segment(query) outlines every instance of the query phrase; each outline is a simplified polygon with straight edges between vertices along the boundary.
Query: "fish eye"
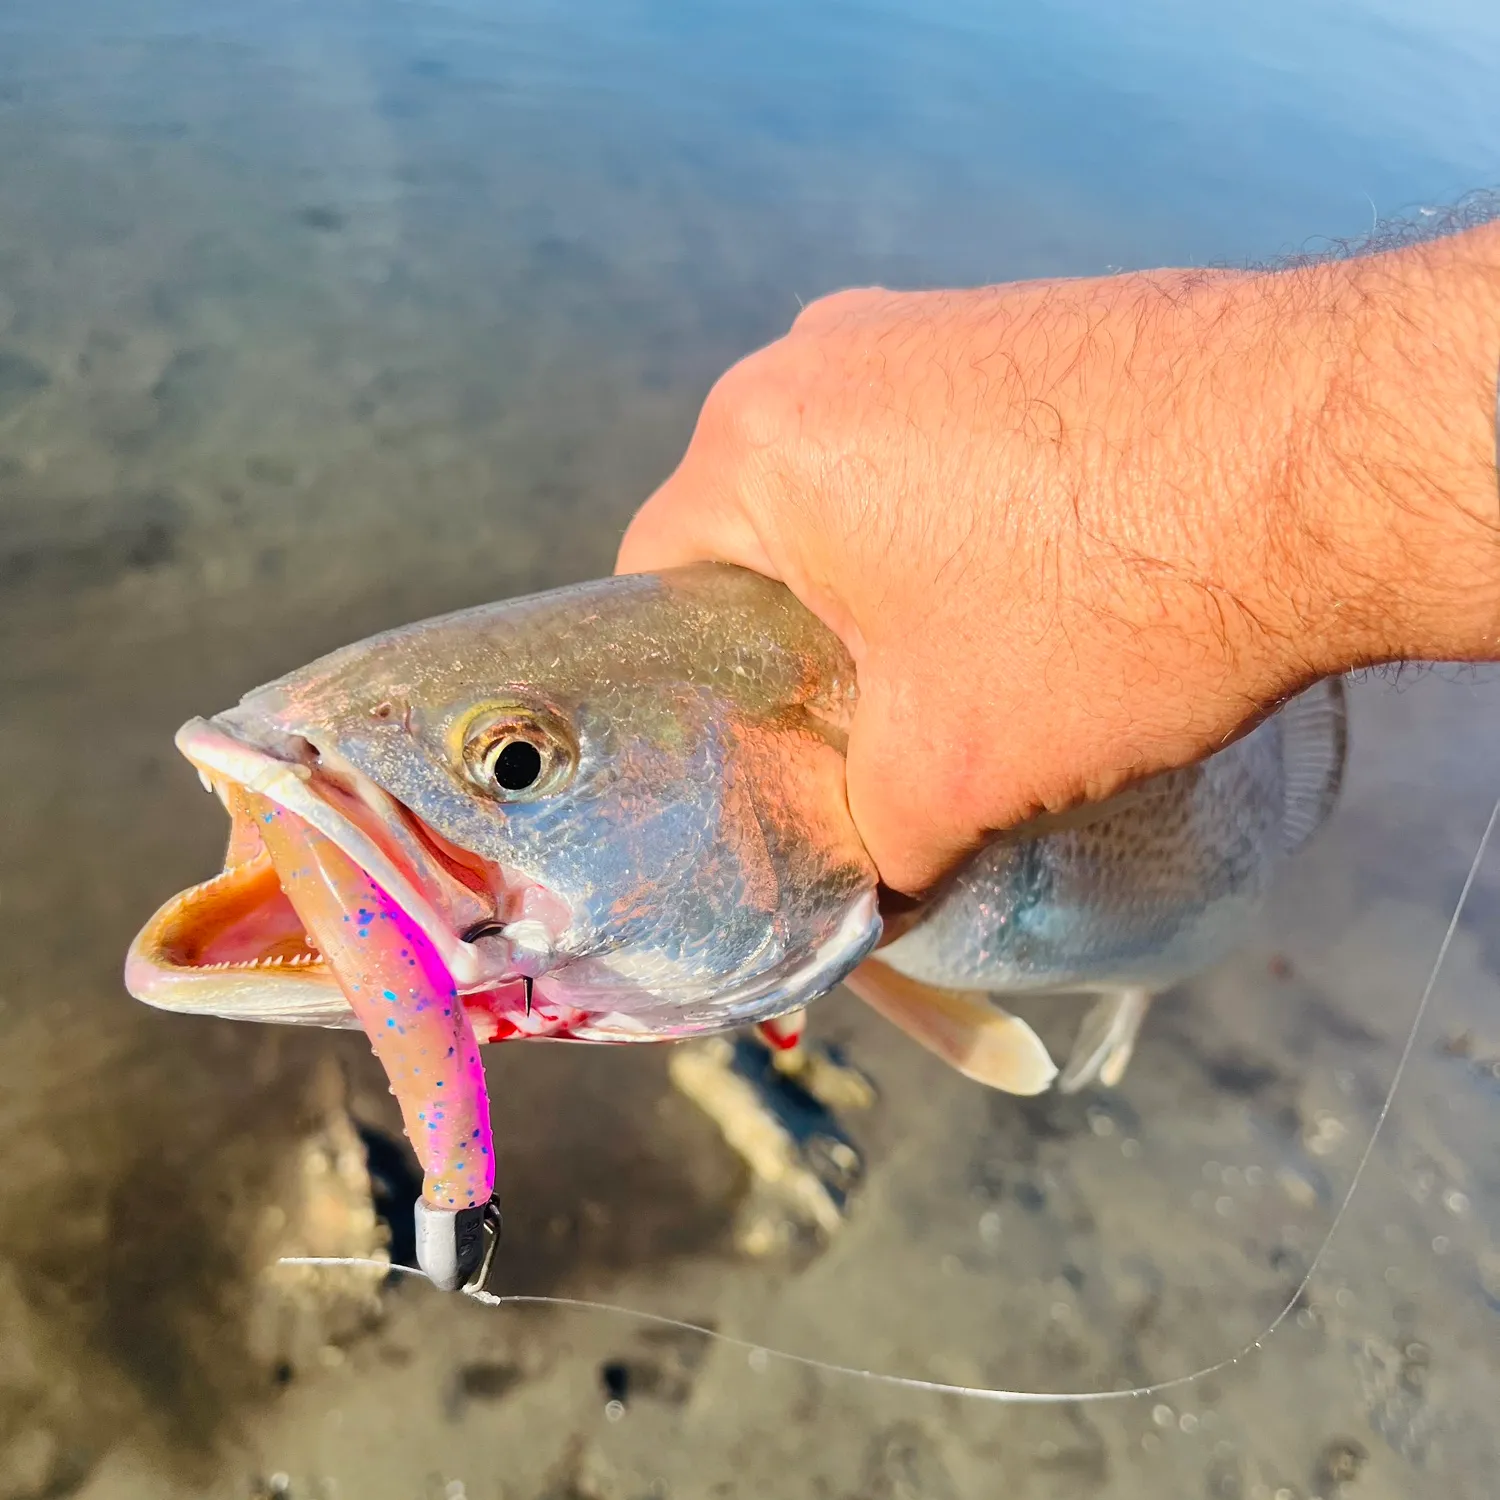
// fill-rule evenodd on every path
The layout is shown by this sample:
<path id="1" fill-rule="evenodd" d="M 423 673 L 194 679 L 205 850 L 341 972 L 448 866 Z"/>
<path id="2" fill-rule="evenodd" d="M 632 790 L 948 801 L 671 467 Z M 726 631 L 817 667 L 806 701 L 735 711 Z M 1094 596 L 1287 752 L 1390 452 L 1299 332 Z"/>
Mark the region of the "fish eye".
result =
<path id="1" fill-rule="evenodd" d="M 494 798 L 508 802 L 531 800 L 560 789 L 568 780 L 576 763 L 576 746 L 565 725 L 549 713 L 512 709 L 485 713 L 471 723 L 464 735 L 463 759 L 470 781 Z"/>
<path id="2" fill-rule="evenodd" d="M 542 777 L 544 766 L 542 753 L 536 746 L 524 739 L 509 739 L 502 742 L 488 753 L 489 771 L 490 777 L 501 790 L 512 792 L 523 792 L 531 789 Z"/>

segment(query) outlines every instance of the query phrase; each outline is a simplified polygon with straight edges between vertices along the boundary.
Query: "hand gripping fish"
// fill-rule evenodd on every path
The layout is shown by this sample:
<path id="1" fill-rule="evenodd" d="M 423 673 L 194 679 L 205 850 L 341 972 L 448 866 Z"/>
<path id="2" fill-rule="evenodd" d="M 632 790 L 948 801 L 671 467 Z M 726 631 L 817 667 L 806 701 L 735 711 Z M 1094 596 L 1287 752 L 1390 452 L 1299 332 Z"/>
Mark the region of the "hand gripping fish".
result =
<path id="1" fill-rule="evenodd" d="M 1041 821 L 993 840 L 919 908 L 885 928 L 876 873 L 846 809 L 843 755 L 858 688 L 844 647 L 780 585 L 734 567 L 706 564 L 651 576 L 618 577 L 457 613 L 372 637 L 252 692 L 234 709 L 183 726 L 176 743 L 232 815 L 225 870 L 163 905 L 132 944 L 124 978 L 132 995 L 159 1008 L 256 1021 L 363 1028 L 388 1075 L 425 1177 L 417 1221 L 420 1265 L 444 1288 L 468 1283 L 494 1230 L 494 1161 L 479 1044 L 528 1037 L 600 1042 L 659 1041 L 752 1026 L 777 1047 L 797 1038 L 802 1008 L 846 979 L 861 998 L 966 1075 L 1019 1094 L 1119 1080 L 1150 997 L 1216 961 L 1239 940 L 1279 866 L 1326 817 L 1338 789 L 1346 743 L 1340 685 L 1323 683 L 1202 764 L 1157 777 L 1101 805 Z M 1061 1078 L 1038 1037 L 992 995 L 1093 991 L 1099 997 Z"/>

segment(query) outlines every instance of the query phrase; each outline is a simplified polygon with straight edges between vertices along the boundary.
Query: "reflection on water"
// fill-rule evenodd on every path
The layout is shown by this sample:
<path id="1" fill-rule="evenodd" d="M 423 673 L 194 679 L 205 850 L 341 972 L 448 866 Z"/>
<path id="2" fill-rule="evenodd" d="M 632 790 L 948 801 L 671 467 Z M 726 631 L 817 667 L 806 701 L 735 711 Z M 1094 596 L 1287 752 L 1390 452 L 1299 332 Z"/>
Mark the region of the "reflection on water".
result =
<path id="1" fill-rule="evenodd" d="M 1230 1500 L 1493 1492 L 1500 1270 L 1494 861 L 1482 880 L 1372 1173 L 1307 1304 L 1260 1357 L 1168 1401 L 1007 1411 L 881 1390 L 583 1314 L 481 1312 L 408 1288 L 313 1339 L 265 1322 L 248 1284 L 295 1196 L 287 1174 L 329 1110 L 325 1058 L 346 1066 L 353 1115 L 388 1131 L 391 1105 L 357 1042 L 163 1018 L 125 1000 L 117 976 L 126 941 L 157 899 L 213 867 L 221 823 L 169 745 L 175 725 L 316 652 L 396 620 L 606 571 L 624 519 L 679 453 L 706 385 L 731 359 L 785 327 L 802 299 L 851 281 L 942 284 L 1160 262 L 1260 259 L 1495 180 L 1500 159 L 1500 11 L 1478 0 L 1232 4 L 673 4 L 123 3 L 14 1 L 0 13 L 0 752 L 4 791 L 0 1209 L 0 1496 L 286 1493 L 299 1497 L 1206 1495 Z M 745 1182 L 709 1124 L 667 1086 L 661 1053 L 535 1048 L 490 1059 L 508 1200 L 507 1284 L 663 1308 L 778 1346 L 935 1379 L 1069 1391 L 1172 1375 L 1221 1355 L 1266 1324 L 1326 1229 L 1371 1123 L 1490 798 L 1500 684 L 1482 673 L 1368 687 L 1355 697 L 1356 758 L 1347 803 L 1240 959 L 1160 1007 L 1125 1090 L 1093 1101 L 1017 1105 L 953 1079 L 839 996 L 819 1012 L 880 1084 L 881 1104 L 855 1124 L 871 1173 L 847 1230 L 808 1263 L 747 1259 L 733 1243 Z"/>

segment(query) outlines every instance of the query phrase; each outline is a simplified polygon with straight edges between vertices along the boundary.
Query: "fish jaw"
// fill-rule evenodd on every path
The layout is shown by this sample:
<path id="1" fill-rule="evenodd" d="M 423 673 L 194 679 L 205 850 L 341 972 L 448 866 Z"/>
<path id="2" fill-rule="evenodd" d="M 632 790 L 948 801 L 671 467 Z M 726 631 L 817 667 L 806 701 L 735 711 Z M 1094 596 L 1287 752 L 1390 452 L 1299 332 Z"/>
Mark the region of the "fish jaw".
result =
<path id="1" fill-rule="evenodd" d="M 494 904 L 478 898 L 447 869 L 465 857 L 351 766 L 271 724 L 260 735 L 238 714 L 233 723 L 196 719 L 179 730 L 177 745 L 231 814 L 231 832 L 224 870 L 167 901 L 138 934 L 126 958 L 125 987 L 137 1000 L 168 1011 L 266 1023 L 361 1029 L 335 974 L 288 900 L 262 840 L 253 803 L 262 798 L 306 822 L 363 869 L 420 930 L 449 971 L 478 1042 L 547 1037 L 611 1044 L 674 1040 L 761 1021 L 802 1005 L 831 989 L 874 945 L 881 928 L 873 891 L 861 893 L 821 943 L 768 966 L 707 982 L 637 972 L 626 954 L 550 965 L 549 929 L 566 926 L 566 903 L 540 885 L 513 885 L 504 905 L 524 915 L 502 927 L 490 921 Z M 471 943 L 463 932 L 484 931 Z"/>
<path id="2" fill-rule="evenodd" d="M 453 851 L 360 773 L 302 739 L 267 728 L 260 744 L 236 726 L 198 718 L 178 731 L 178 747 L 224 804 L 232 820 L 224 870 L 166 902 L 139 933 L 126 956 L 125 986 L 134 997 L 157 1008 L 243 1020 L 359 1029 L 358 1021 L 331 968 L 288 901 L 259 830 L 255 804 L 263 800 L 305 822 L 369 876 L 416 927 L 450 973 L 479 1041 L 562 1032 L 575 1017 L 559 1007 L 527 1008 L 525 978 L 536 967 L 526 941 L 536 942 L 528 924 L 517 943 L 491 928 L 481 943 L 467 942 L 463 932 L 492 918 L 493 898 L 476 893 L 477 874 L 462 871 L 462 851 Z"/>
<path id="3" fill-rule="evenodd" d="M 169 899 L 134 938 L 126 958 L 124 987 L 135 998 L 158 1009 L 232 1019 L 339 1028 L 357 1028 L 359 1024 L 332 973 L 284 901 L 283 892 L 264 849 L 227 866 L 220 874 Z"/>

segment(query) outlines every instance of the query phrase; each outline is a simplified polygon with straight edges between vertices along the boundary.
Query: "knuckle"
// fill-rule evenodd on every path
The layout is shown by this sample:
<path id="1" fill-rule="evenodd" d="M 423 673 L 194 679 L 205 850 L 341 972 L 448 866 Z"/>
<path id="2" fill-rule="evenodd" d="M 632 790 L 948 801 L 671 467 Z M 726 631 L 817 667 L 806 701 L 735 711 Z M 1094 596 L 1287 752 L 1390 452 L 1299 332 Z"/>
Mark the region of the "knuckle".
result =
<path id="1" fill-rule="evenodd" d="M 712 388 L 704 404 L 700 426 L 707 436 L 729 453 L 747 457 L 756 451 L 786 447 L 796 440 L 805 404 L 800 382 L 787 361 L 779 357 L 776 345 L 734 365 Z"/>
<path id="2" fill-rule="evenodd" d="M 822 330 L 865 315 L 874 308 L 885 303 L 891 295 L 886 289 L 879 287 L 848 288 L 822 297 L 807 304 L 793 323 L 793 333 L 802 333 Z"/>

